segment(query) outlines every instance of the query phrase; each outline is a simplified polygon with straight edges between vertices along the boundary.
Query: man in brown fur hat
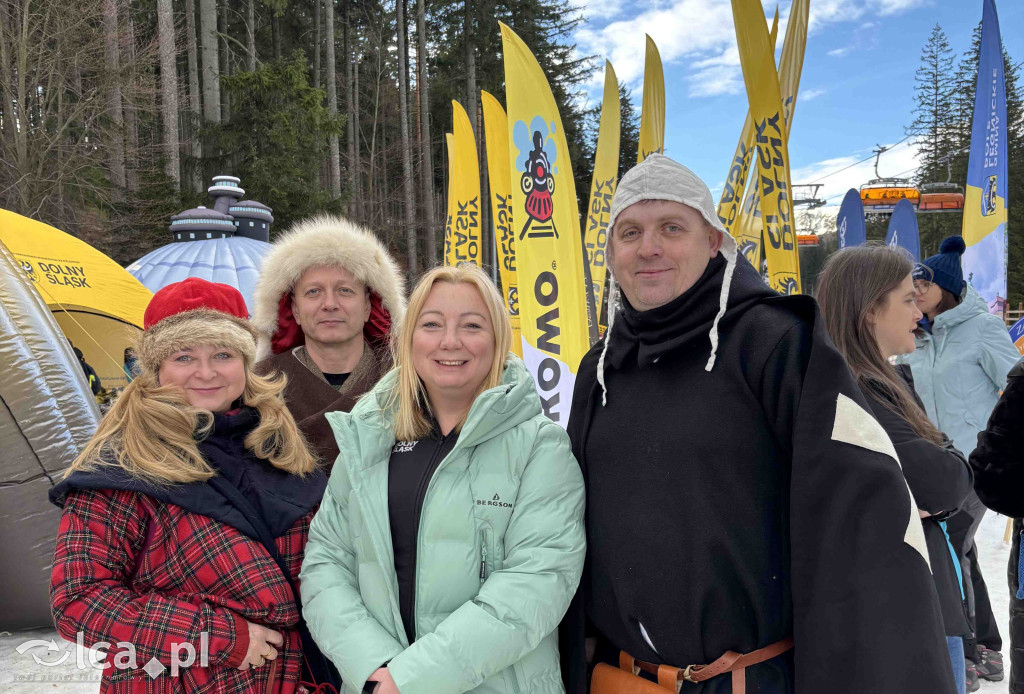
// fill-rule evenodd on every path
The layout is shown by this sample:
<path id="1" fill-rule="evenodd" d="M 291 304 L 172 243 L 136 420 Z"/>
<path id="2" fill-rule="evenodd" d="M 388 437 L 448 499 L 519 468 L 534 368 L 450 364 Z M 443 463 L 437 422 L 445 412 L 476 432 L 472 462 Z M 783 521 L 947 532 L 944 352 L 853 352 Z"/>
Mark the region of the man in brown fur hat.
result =
<path id="1" fill-rule="evenodd" d="M 321 459 L 332 465 L 339 451 L 324 414 L 333 411 L 349 411 L 361 395 L 369 390 L 392 366 L 388 345 L 392 323 L 400 322 L 405 309 L 404 282 L 396 263 L 372 233 L 343 218 L 323 216 L 302 222 L 278 239 L 264 260 L 255 293 L 255 309 L 250 323 L 259 331 L 257 370 L 263 373 L 281 371 L 289 378 L 284 395 L 291 413 Z"/>

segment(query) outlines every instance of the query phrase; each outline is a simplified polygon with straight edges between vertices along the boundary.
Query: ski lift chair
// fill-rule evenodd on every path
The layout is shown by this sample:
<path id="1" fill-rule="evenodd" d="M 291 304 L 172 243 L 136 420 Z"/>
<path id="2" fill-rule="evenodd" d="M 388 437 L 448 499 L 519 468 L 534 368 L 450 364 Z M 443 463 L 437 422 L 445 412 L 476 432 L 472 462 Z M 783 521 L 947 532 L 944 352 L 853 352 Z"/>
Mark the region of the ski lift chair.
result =
<path id="1" fill-rule="evenodd" d="M 921 194 L 918 211 L 927 213 L 938 212 L 950 212 L 964 209 L 964 195 L 962 186 L 952 182 L 950 157 L 944 158 L 947 165 L 947 181 L 927 183 L 920 185 Z"/>

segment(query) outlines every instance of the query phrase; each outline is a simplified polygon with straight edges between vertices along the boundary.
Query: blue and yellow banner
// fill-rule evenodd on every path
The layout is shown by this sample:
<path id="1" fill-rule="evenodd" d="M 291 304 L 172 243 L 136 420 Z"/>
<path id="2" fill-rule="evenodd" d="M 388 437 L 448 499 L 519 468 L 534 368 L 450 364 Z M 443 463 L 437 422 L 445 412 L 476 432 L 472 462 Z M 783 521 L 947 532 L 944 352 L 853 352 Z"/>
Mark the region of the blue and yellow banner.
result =
<path id="1" fill-rule="evenodd" d="M 576 193 L 565 133 L 547 78 L 527 46 L 508 26 L 500 24 L 503 48 L 512 181 L 512 205 L 516 234 L 516 255 L 524 362 L 536 383 L 544 414 L 563 427 L 567 425 L 578 365 L 590 347 L 584 263 Z"/>
<path id="2" fill-rule="evenodd" d="M 642 97 L 641 122 L 639 137 L 637 163 L 641 163 L 648 155 L 655 152 L 664 153 L 665 106 L 665 88 L 662 62 L 656 44 L 648 34 L 646 40 L 645 70 Z"/>
<path id="3" fill-rule="evenodd" d="M 486 91 L 481 91 L 481 101 L 483 114 L 492 220 L 503 297 L 512 327 L 513 337 L 512 349 L 518 356 L 522 356 L 515 246 L 514 219 L 512 209 L 507 116 L 503 107 L 495 97 Z"/>
<path id="4" fill-rule="evenodd" d="M 910 252 L 916 262 L 921 261 L 918 225 L 915 208 L 909 200 L 903 199 L 898 202 L 890 218 L 887 231 L 886 242 L 887 246 L 901 247 Z"/>
<path id="5" fill-rule="evenodd" d="M 607 233 L 612 199 L 616 188 L 620 143 L 620 120 L 621 116 L 617 78 L 610 62 L 606 61 L 606 67 L 603 100 L 585 228 L 585 245 L 590 274 L 590 285 L 589 289 L 596 315 L 600 314 L 604 296 L 607 272 L 606 259 Z M 599 335 L 604 334 L 604 326 L 598 326 Z"/>
<path id="6" fill-rule="evenodd" d="M 964 277 L 989 305 L 995 305 L 998 299 L 1006 299 L 1007 229 L 1008 152 L 1003 53 L 998 20 L 994 0 L 984 0 L 981 39 L 963 217 L 962 235 L 967 247 L 962 259 Z"/>
<path id="7" fill-rule="evenodd" d="M 1012 340 L 1022 355 L 1024 355 L 1024 317 L 1018 321 L 1010 328 L 1009 333 Z"/>
<path id="8" fill-rule="evenodd" d="M 836 220 L 838 246 L 840 250 L 845 248 L 859 246 L 866 243 L 866 222 L 860 195 L 858 189 L 850 189 L 845 195 Z"/>

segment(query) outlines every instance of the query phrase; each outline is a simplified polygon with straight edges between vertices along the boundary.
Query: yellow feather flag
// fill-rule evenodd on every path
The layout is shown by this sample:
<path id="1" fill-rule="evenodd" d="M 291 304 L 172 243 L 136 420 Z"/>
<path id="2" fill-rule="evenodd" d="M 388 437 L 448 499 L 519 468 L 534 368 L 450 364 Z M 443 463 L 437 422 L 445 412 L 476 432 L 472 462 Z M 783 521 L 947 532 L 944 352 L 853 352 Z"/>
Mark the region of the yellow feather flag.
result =
<path id="1" fill-rule="evenodd" d="M 455 265 L 452 238 L 452 230 L 453 212 L 455 208 L 454 200 L 453 171 L 455 163 L 454 158 L 453 133 L 446 133 L 445 136 L 448 165 L 447 186 L 447 209 L 444 236 L 444 265 L 449 266 Z"/>
<path id="2" fill-rule="evenodd" d="M 607 240 L 607 227 L 610 215 L 611 202 L 616 188 L 620 141 L 620 120 L 621 114 L 617 79 L 611 63 L 606 61 L 605 82 L 600 121 L 585 229 L 585 245 L 590 273 L 590 292 L 595 315 L 599 315 L 603 301 L 607 269 L 605 255 Z M 603 335 L 605 326 L 598 326 L 599 333 Z"/>
<path id="3" fill-rule="evenodd" d="M 531 51 L 510 28 L 501 23 L 510 142 L 513 213 L 515 218 L 517 274 L 521 289 L 520 308 L 524 362 L 536 383 L 545 415 L 565 428 L 567 424 L 578 365 L 590 347 L 583 259 L 575 186 L 564 130 L 549 83 Z"/>
<path id="4" fill-rule="evenodd" d="M 809 9 L 809 0 L 795 0 L 791 6 L 785 39 L 779 67 L 780 95 L 782 99 L 785 116 L 785 124 L 786 142 L 792 126 L 806 43 Z M 739 247 L 743 250 L 753 266 L 768 277 L 767 271 L 763 262 L 763 227 L 760 209 L 760 196 L 754 185 L 754 190 L 748 190 L 740 215 L 751 217 L 737 225 L 736 237 Z M 756 168 L 750 173 L 754 179 L 757 175 Z"/>
<path id="5" fill-rule="evenodd" d="M 644 78 L 642 98 L 641 127 L 640 127 L 637 164 L 641 162 L 650 154 L 656 152 L 664 154 L 665 108 L 665 85 L 661 58 L 655 42 L 647 34 Z"/>
<path id="6" fill-rule="evenodd" d="M 762 244 L 763 228 L 763 222 L 760 207 L 760 194 L 756 185 L 757 173 L 756 166 L 752 176 L 755 182 L 747 193 L 738 220 L 735 224 L 733 235 L 737 242 L 738 249 L 759 273 L 766 276 L 766 269 L 763 264 Z"/>
<path id="7" fill-rule="evenodd" d="M 754 124 L 757 155 L 758 190 L 761 196 L 761 209 L 768 264 L 770 287 L 783 294 L 800 293 L 800 267 L 794 226 L 786 127 L 777 71 L 760 0 L 731 0 L 741 63 L 750 110 Z"/>
<path id="8" fill-rule="evenodd" d="M 749 172 L 754 146 L 754 130 L 752 117 L 748 109 L 739 140 L 721 196 L 717 211 L 719 217 L 728 232 L 739 240 L 736 236 L 737 228 L 736 221 L 741 209 L 746 185 L 749 178 Z M 773 50 L 776 44 L 779 14 L 777 7 L 769 36 Z"/>
<path id="9" fill-rule="evenodd" d="M 451 220 L 451 234 L 446 237 L 446 263 L 453 266 L 469 262 L 481 266 L 480 179 L 475 138 L 469 118 L 463 107 L 453 100 L 453 129 L 448 201 L 449 205 L 448 213 Z M 447 242 L 447 238 L 451 239 L 450 251 Z"/>
<path id="10" fill-rule="evenodd" d="M 779 69 L 780 90 L 785 114 L 787 141 L 792 125 L 805 50 L 809 10 L 809 0 L 795 0 L 791 6 L 787 29 Z M 755 268 L 762 273 L 763 243 L 762 245 L 763 229 L 760 207 L 760 197 L 754 185 L 754 190 L 748 190 L 740 213 L 741 217 L 748 217 L 735 226 L 734 236 L 740 249 Z M 757 173 L 756 168 L 750 175 L 756 179 Z M 753 147 L 753 139 L 749 147 Z"/>
<path id="11" fill-rule="evenodd" d="M 515 234 L 511 200 L 512 183 L 509 160 L 508 119 L 500 102 L 488 92 L 481 91 L 491 208 L 503 296 L 512 327 L 513 335 L 512 349 L 518 356 L 522 356 L 515 244 Z"/>
<path id="12" fill-rule="evenodd" d="M 795 0 L 791 6 L 783 48 L 778 70 L 780 94 L 785 115 L 787 134 L 792 126 L 805 52 L 809 17 L 809 0 Z"/>

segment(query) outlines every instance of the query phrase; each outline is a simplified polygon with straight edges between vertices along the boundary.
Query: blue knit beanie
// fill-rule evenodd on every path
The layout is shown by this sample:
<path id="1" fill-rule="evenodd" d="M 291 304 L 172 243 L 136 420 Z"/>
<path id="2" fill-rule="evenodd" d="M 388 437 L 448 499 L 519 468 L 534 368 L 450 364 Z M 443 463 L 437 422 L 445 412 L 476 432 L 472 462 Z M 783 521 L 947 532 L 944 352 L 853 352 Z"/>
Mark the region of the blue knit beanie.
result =
<path id="1" fill-rule="evenodd" d="M 938 254 L 930 257 L 922 262 L 933 271 L 933 282 L 957 297 L 961 296 L 965 287 L 961 265 L 961 257 L 966 248 L 965 242 L 961 236 L 955 235 L 947 238 L 941 243 Z"/>

